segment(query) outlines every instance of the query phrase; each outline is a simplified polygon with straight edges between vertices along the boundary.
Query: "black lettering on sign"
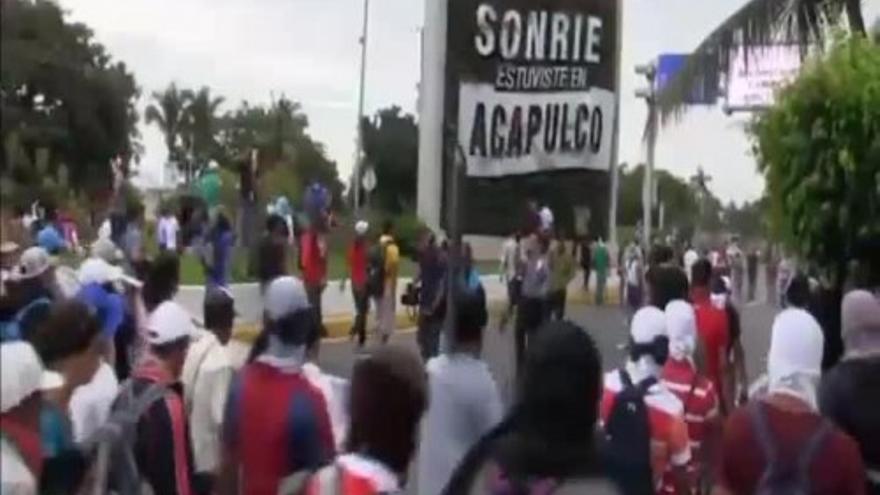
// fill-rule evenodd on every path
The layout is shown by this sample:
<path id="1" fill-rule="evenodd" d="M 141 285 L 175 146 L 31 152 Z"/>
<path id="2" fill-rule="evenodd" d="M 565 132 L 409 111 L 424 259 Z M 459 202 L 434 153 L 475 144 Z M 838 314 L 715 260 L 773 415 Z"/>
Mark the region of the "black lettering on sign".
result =
<path id="1" fill-rule="evenodd" d="M 588 106 L 582 103 L 577 106 L 575 121 L 575 146 L 576 150 L 581 151 L 585 149 L 588 139 L 588 133 L 587 129 L 589 117 L 590 115 Z"/>
<path id="2" fill-rule="evenodd" d="M 523 135 L 522 122 L 522 107 L 516 105 L 513 110 L 510 121 L 507 156 L 521 157 L 522 153 L 523 147 L 522 139 Z"/>
<path id="3" fill-rule="evenodd" d="M 560 120 L 561 124 L 560 135 L 560 150 L 563 152 L 571 151 L 572 147 L 572 143 L 569 134 L 568 113 L 569 107 L 568 103 L 567 104 L 562 105 L 562 115 Z"/>
<path id="4" fill-rule="evenodd" d="M 496 105 L 492 112 L 491 127 L 490 131 L 491 155 L 494 158 L 501 158 L 504 152 L 505 143 L 505 139 L 502 134 L 502 130 L 506 123 L 506 115 L 504 107 L 501 105 Z"/>
<path id="5" fill-rule="evenodd" d="M 552 152 L 556 150 L 559 132 L 559 104 L 548 104 L 546 107 L 546 123 L 544 129 L 544 152 Z"/>
<path id="6" fill-rule="evenodd" d="M 594 153 L 598 153 L 601 146 L 602 139 L 603 125 L 602 112 L 601 107 L 597 106 L 594 109 L 591 120 L 590 129 L 590 145 L 591 149 Z"/>
<path id="7" fill-rule="evenodd" d="M 470 141 L 469 148 L 469 155 L 473 156 L 478 154 L 484 158 L 486 155 L 486 144 L 485 121 L 485 105 L 482 103 L 477 103 L 475 109 Z"/>
<path id="8" fill-rule="evenodd" d="M 535 137 L 537 137 L 540 131 L 542 122 L 542 111 L 540 105 L 530 105 L 528 112 L 527 137 L 525 151 L 526 155 L 532 153 L 532 144 Z"/>

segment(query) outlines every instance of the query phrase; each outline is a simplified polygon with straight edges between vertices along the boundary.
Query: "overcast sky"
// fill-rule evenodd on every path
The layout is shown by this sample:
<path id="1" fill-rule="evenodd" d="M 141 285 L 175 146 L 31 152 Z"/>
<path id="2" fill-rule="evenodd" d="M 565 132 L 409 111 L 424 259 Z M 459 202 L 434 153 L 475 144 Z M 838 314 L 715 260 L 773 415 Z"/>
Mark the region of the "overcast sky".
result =
<path id="1" fill-rule="evenodd" d="M 310 134 L 325 145 L 330 158 L 336 161 L 343 179 L 350 174 L 354 153 L 362 0 L 58 0 L 71 19 L 88 24 L 113 56 L 129 65 L 142 89 L 141 109 L 147 104 L 150 94 L 174 82 L 183 87 L 207 86 L 227 99 L 223 111 L 237 106 L 241 100 L 266 102 L 282 93 L 302 104 L 310 120 Z M 643 102 L 632 95 L 641 82 L 631 68 L 662 53 L 690 51 L 721 21 L 743 4 L 746 0 L 717 0 L 699 3 L 692 0 L 625 0 L 623 61 L 621 159 L 633 164 L 645 160 L 641 137 L 646 113 Z M 710 188 L 726 202 L 759 198 L 763 185 L 749 151 L 750 144 L 743 130 L 744 117 L 725 117 L 719 108 L 695 108 L 679 123 L 661 130 L 656 165 L 683 177 L 691 176 L 701 164 L 713 178 Z M 423 21 L 423 0 L 372 0 L 370 4 L 366 102 L 367 114 L 394 103 L 414 113 L 419 75 L 419 29 Z M 166 153 L 159 129 L 140 123 L 146 152 L 141 165 L 145 183 L 158 183 Z M 869 26 L 880 13 L 880 0 L 864 1 Z"/>

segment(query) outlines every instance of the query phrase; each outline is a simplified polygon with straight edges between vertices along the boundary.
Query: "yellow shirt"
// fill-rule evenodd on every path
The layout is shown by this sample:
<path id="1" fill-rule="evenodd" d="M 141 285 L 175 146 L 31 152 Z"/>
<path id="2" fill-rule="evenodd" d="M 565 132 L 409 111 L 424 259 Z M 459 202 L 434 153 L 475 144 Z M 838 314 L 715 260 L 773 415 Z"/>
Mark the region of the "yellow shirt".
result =
<path id="1" fill-rule="evenodd" d="M 380 237 L 380 243 L 385 246 L 385 280 L 386 286 L 396 286 L 396 282 L 398 277 L 400 258 L 399 249 L 393 238 L 387 234 Z"/>

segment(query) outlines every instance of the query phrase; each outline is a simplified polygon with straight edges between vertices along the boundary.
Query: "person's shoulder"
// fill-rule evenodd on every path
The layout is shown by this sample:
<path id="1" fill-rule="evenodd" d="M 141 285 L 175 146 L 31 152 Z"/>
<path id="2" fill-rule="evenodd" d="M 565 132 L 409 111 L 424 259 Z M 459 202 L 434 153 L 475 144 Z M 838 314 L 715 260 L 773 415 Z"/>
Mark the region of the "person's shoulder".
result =
<path id="1" fill-rule="evenodd" d="M 681 400 L 666 386 L 662 383 L 658 382 L 651 387 L 648 394 L 645 399 L 646 404 L 650 407 L 658 411 L 674 417 L 683 418 L 684 411 L 684 407 Z"/>

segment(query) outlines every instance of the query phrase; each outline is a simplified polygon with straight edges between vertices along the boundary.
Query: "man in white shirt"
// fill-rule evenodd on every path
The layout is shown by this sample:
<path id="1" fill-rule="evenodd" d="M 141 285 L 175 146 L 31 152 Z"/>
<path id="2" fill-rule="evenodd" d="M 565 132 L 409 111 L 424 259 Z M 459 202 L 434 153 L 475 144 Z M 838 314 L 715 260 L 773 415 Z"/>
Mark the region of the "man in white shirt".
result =
<path id="1" fill-rule="evenodd" d="M 307 360 L 302 367 L 303 374 L 310 383 L 321 392 L 327 405 L 327 410 L 330 420 L 334 442 L 337 452 L 344 452 L 348 434 L 349 412 L 348 401 L 350 384 L 348 380 L 324 372 L 317 363 L 320 347 L 320 331 L 316 325 L 310 332 L 307 339 Z"/>
<path id="2" fill-rule="evenodd" d="M 699 258 L 697 251 L 695 250 L 693 246 L 689 246 L 683 257 L 684 269 L 689 282 L 691 281 L 692 274 L 691 272 L 693 266 Z"/>
<path id="3" fill-rule="evenodd" d="M 472 295 L 459 299 L 455 330 L 455 341 L 450 352 L 431 359 L 427 364 L 429 391 L 428 409 L 422 420 L 418 458 L 418 493 L 429 494 L 441 493 L 455 469 L 472 445 L 501 420 L 503 408 L 497 387 L 485 362 L 480 359 L 482 335 L 487 319 L 485 297 Z"/>
<path id="4" fill-rule="evenodd" d="M 205 295 L 203 311 L 205 329 L 198 329 L 192 339 L 183 368 L 181 378 L 184 388 L 184 402 L 189 421 L 195 473 L 202 476 L 212 476 L 219 464 L 220 446 L 220 437 L 229 386 L 234 370 L 225 347 L 230 340 L 235 316 L 234 299 L 230 292 L 222 287 L 212 287 Z"/>
<path id="5" fill-rule="evenodd" d="M 157 236 L 160 250 L 177 251 L 177 238 L 180 227 L 176 217 L 166 208 L 163 210 L 157 226 Z"/>
<path id="6" fill-rule="evenodd" d="M 546 204 L 539 210 L 539 216 L 541 224 L 541 228 L 542 232 L 549 232 L 553 229 L 554 223 L 554 215 L 551 209 Z"/>
<path id="7" fill-rule="evenodd" d="M 503 243 L 500 261 L 500 277 L 502 282 L 506 284 L 508 297 L 508 303 L 507 308 L 503 315 L 500 327 L 505 328 L 508 321 L 517 305 L 522 282 L 522 278 L 521 274 L 523 263 L 523 258 L 521 246 L 521 237 L 519 232 L 515 232 Z"/>

